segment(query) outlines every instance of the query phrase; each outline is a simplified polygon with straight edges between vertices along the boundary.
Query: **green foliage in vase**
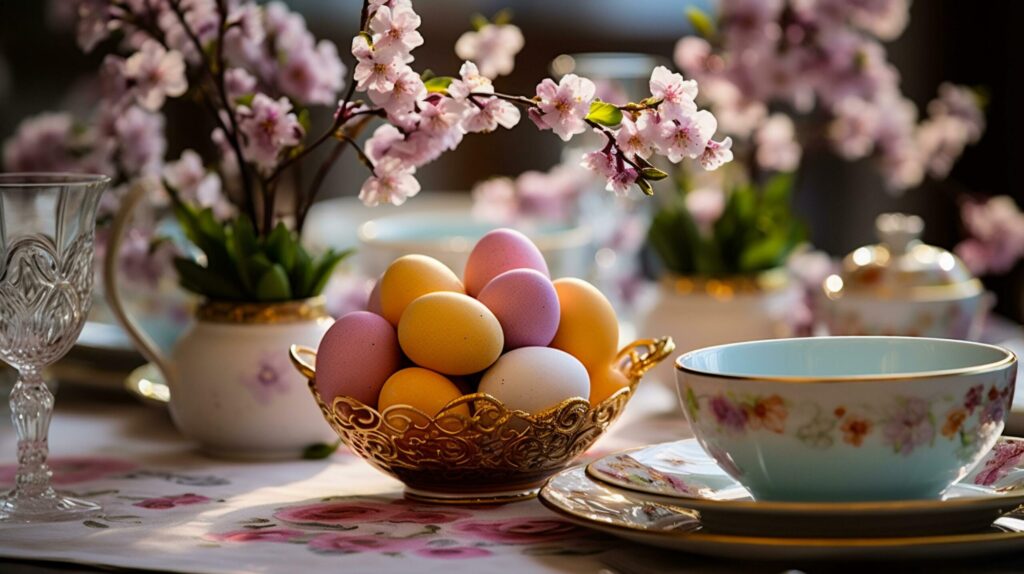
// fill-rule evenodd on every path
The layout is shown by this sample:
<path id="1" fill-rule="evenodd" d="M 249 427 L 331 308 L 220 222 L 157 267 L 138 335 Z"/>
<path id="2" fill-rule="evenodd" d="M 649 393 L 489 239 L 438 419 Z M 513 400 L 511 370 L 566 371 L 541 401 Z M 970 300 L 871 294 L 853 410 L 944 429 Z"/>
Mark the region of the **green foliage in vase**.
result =
<path id="1" fill-rule="evenodd" d="M 250 218 L 246 214 L 226 222 L 219 222 L 210 208 L 202 209 L 176 202 L 175 209 L 176 215 L 188 238 L 204 255 L 204 264 L 187 257 L 177 257 L 174 262 L 181 286 L 187 290 L 212 300 L 243 302 L 278 302 L 304 299 L 318 295 L 322 292 L 336 265 L 352 251 L 337 251 L 330 249 L 317 257 L 312 256 L 301 246 L 298 235 L 279 222 L 266 237 L 259 236 Z"/>
<path id="2" fill-rule="evenodd" d="M 753 274 L 783 265 L 791 253 L 806 237 L 806 228 L 791 210 L 790 199 L 793 183 L 792 174 L 780 174 L 769 179 L 761 186 L 748 183 L 735 186 L 728 194 L 722 215 L 711 225 L 710 233 L 702 233 L 684 203 L 684 193 L 656 214 L 648 234 L 648 241 L 668 271 L 680 275 L 710 277 L 722 277 Z"/>

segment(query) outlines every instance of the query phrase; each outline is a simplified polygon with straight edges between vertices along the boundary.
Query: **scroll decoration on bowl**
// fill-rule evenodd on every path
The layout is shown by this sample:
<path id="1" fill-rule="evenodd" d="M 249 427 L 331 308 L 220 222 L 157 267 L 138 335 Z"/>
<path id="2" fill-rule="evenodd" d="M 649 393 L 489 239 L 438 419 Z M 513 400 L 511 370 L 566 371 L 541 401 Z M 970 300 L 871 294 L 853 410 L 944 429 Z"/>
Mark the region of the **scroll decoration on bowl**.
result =
<path id="1" fill-rule="evenodd" d="M 314 360 L 315 350 L 298 346 L 291 347 L 291 358 L 297 369 L 309 379 L 310 389 L 324 416 L 349 448 L 372 465 L 404 482 L 410 495 L 437 501 L 460 501 L 465 498 L 495 500 L 495 493 L 516 493 L 512 498 L 530 497 L 548 476 L 563 468 L 593 444 L 621 414 L 644 373 L 673 352 L 674 345 L 670 338 L 640 340 L 620 351 L 615 363 L 631 384 L 593 407 L 586 399 L 572 398 L 537 414 L 509 409 L 492 396 L 482 393 L 466 395 L 451 402 L 435 417 L 411 407 L 396 405 L 381 412 L 350 397 L 336 397 L 331 405 L 326 404 L 316 389 Z M 468 417 L 455 411 L 460 405 L 469 405 L 473 414 Z"/>

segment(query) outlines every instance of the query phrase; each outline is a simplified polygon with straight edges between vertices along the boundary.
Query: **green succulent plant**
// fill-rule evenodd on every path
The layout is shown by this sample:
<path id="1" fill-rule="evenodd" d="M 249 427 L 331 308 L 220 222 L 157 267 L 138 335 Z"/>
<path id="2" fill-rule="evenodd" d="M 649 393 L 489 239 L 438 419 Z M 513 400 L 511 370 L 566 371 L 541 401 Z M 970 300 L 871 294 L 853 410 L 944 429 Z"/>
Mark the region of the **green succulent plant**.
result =
<path id="1" fill-rule="evenodd" d="M 300 245 L 299 235 L 279 222 L 265 238 L 258 235 L 250 218 L 243 214 L 227 222 L 218 221 L 210 208 L 201 209 L 178 202 L 175 206 L 175 213 L 187 237 L 204 255 L 199 261 L 188 257 L 177 257 L 174 262 L 181 286 L 187 290 L 212 300 L 243 302 L 278 302 L 304 299 L 318 295 L 322 292 L 334 269 L 340 261 L 350 254 L 352 250 L 338 251 L 330 249 L 315 258 Z"/>
<path id="2" fill-rule="evenodd" d="M 793 183 L 793 174 L 779 174 L 770 178 L 762 185 L 747 183 L 734 186 L 728 193 L 724 210 L 712 226 L 710 234 L 702 234 L 684 203 L 685 192 L 681 192 L 675 200 L 656 214 L 648 234 L 648 242 L 659 257 L 667 270 L 678 275 L 709 277 L 723 277 L 754 274 L 783 265 L 791 253 L 806 237 L 806 228 L 792 211 L 790 202 Z"/>

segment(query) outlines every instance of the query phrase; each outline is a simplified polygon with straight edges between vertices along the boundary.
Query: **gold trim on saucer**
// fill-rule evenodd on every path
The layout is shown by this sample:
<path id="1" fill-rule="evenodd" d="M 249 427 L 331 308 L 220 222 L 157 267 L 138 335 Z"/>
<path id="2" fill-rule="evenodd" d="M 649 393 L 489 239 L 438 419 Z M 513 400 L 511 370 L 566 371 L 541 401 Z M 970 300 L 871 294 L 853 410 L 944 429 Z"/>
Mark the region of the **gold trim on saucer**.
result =
<path id="1" fill-rule="evenodd" d="M 320 296 L 302 300 L 270 303 L 245 303 L 226 301 L 204 301 L 195 312 L 198 321 L 231 324 L 280 324 L 295 323 L 327 318 L 326 302 L 324 296 Z"/>
<path id="2" fill-rule="evenodd" d="M 686 358 L 701 352 L 728 347 L 760 343 L 766 341 L 752 341 L 724 344 L 691 351 L 682 355 L 676 359 L 674 365 L 676 370 L 689 374 L 710 378 L 731 380 L 805 384 L 816 383 L 869 382 L 885 382 L 908 381 L 956 376 L 981 374 L 1000 370 L 1017 362 L 1017 356 L 1011 351 L 1003 347 L 971 341 L 918 337 L 878 336 L 832 336 L 818 339 L 832 341 L 845 339 L 866 340 L 871 339 L 888 340 L 939 341 L 984 347 L 1000 352 L 1005 356 L 1001 359 L 987 364 L 951 369 L 905 373 L 829 376 L 798 376 L 752 375 L 709 372 L 684 366 L 683 362 Z M 814 339 L 802 338 L 769 339 L 769 342 L 800 341 L 806 342 Z"/>

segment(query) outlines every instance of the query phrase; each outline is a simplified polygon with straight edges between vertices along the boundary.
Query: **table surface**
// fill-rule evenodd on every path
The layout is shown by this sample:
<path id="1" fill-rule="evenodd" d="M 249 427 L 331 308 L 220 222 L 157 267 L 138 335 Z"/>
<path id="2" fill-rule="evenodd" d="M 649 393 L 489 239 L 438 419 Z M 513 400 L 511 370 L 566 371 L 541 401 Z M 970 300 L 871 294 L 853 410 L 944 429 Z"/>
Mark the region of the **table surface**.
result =
<path id="1" fill-rule="evenodd" d="M 479 510 L 453 509 L 461 521 L 441 526 L 425 526 L 424 511 L 436 522 L 448 520 L 443 512 L 402 502 L 400 483 L 377 472 L 350 453 L 340 451 L 327 460 L 278 463 L 238 463 L 206 458 L 176 433 L 166 413 L 120 396 L 69 388 L 59 393 L 51 434 L 51 449 L 62 488 L 102 501 L 107 513 L 89 525 L 74 523 L 48 528 L 0 524 L 0 571 L 18 573 L 93 572 L 121 568 L 179 571 L 234 572 L 277 572 L 300 563 L 303 571 L 447 572 L 513 571 L 526 572 L 602 572 L 610 574 L 737 572 L 774 573 L 793 571 L 816 573 L 880 571 L 919 572 L 1007 573 L 1024 571 L 1024 555 L 1006 555 L 989 560 L 941 561 L 930 563 L 825 563 L 735 562 L 664 551 L 557 524 L 558 519 L 535 501 Z M 682 438 L 689 435 L 671 393 L 656 384 L 645 383 L 615 430 L 596 445 L 591 456 L 639 444 Z M 348 532 L 356 522 L 326 520 L 321 524 L 294 526 L 297 514 L 325 501 L 355 505 L 366 511 L 406 512 L 406 523 L 388 525 L 386 535 L 393 548 L 364 552 L 338 547 L 333 530 Z M 6 412 L 0 412 L 0 462 L 12 462 L 16 439 Z M 475 542 L 471 549 L 450 547 L 454 542 L 430 538 L 460 530 Z M 448 553 L 469 553 L 472 560 L 435 559 L 439 548 Z M 269 532 L 271 541 L 292 543 L 238 542 L 256 537 L 253 532 Z M 10 482 L 13 465 L 0 465 L 0 485 Z M 526 524 L 527 538 L 515 537 L 523 532 L 500 529 L 510 524 Z M 299 540 L 273 540 L 276 533 Z M 396 542 L 418 538 L 428 543 Z M 361 521 L 357 533 L 368 528 Z"/>

